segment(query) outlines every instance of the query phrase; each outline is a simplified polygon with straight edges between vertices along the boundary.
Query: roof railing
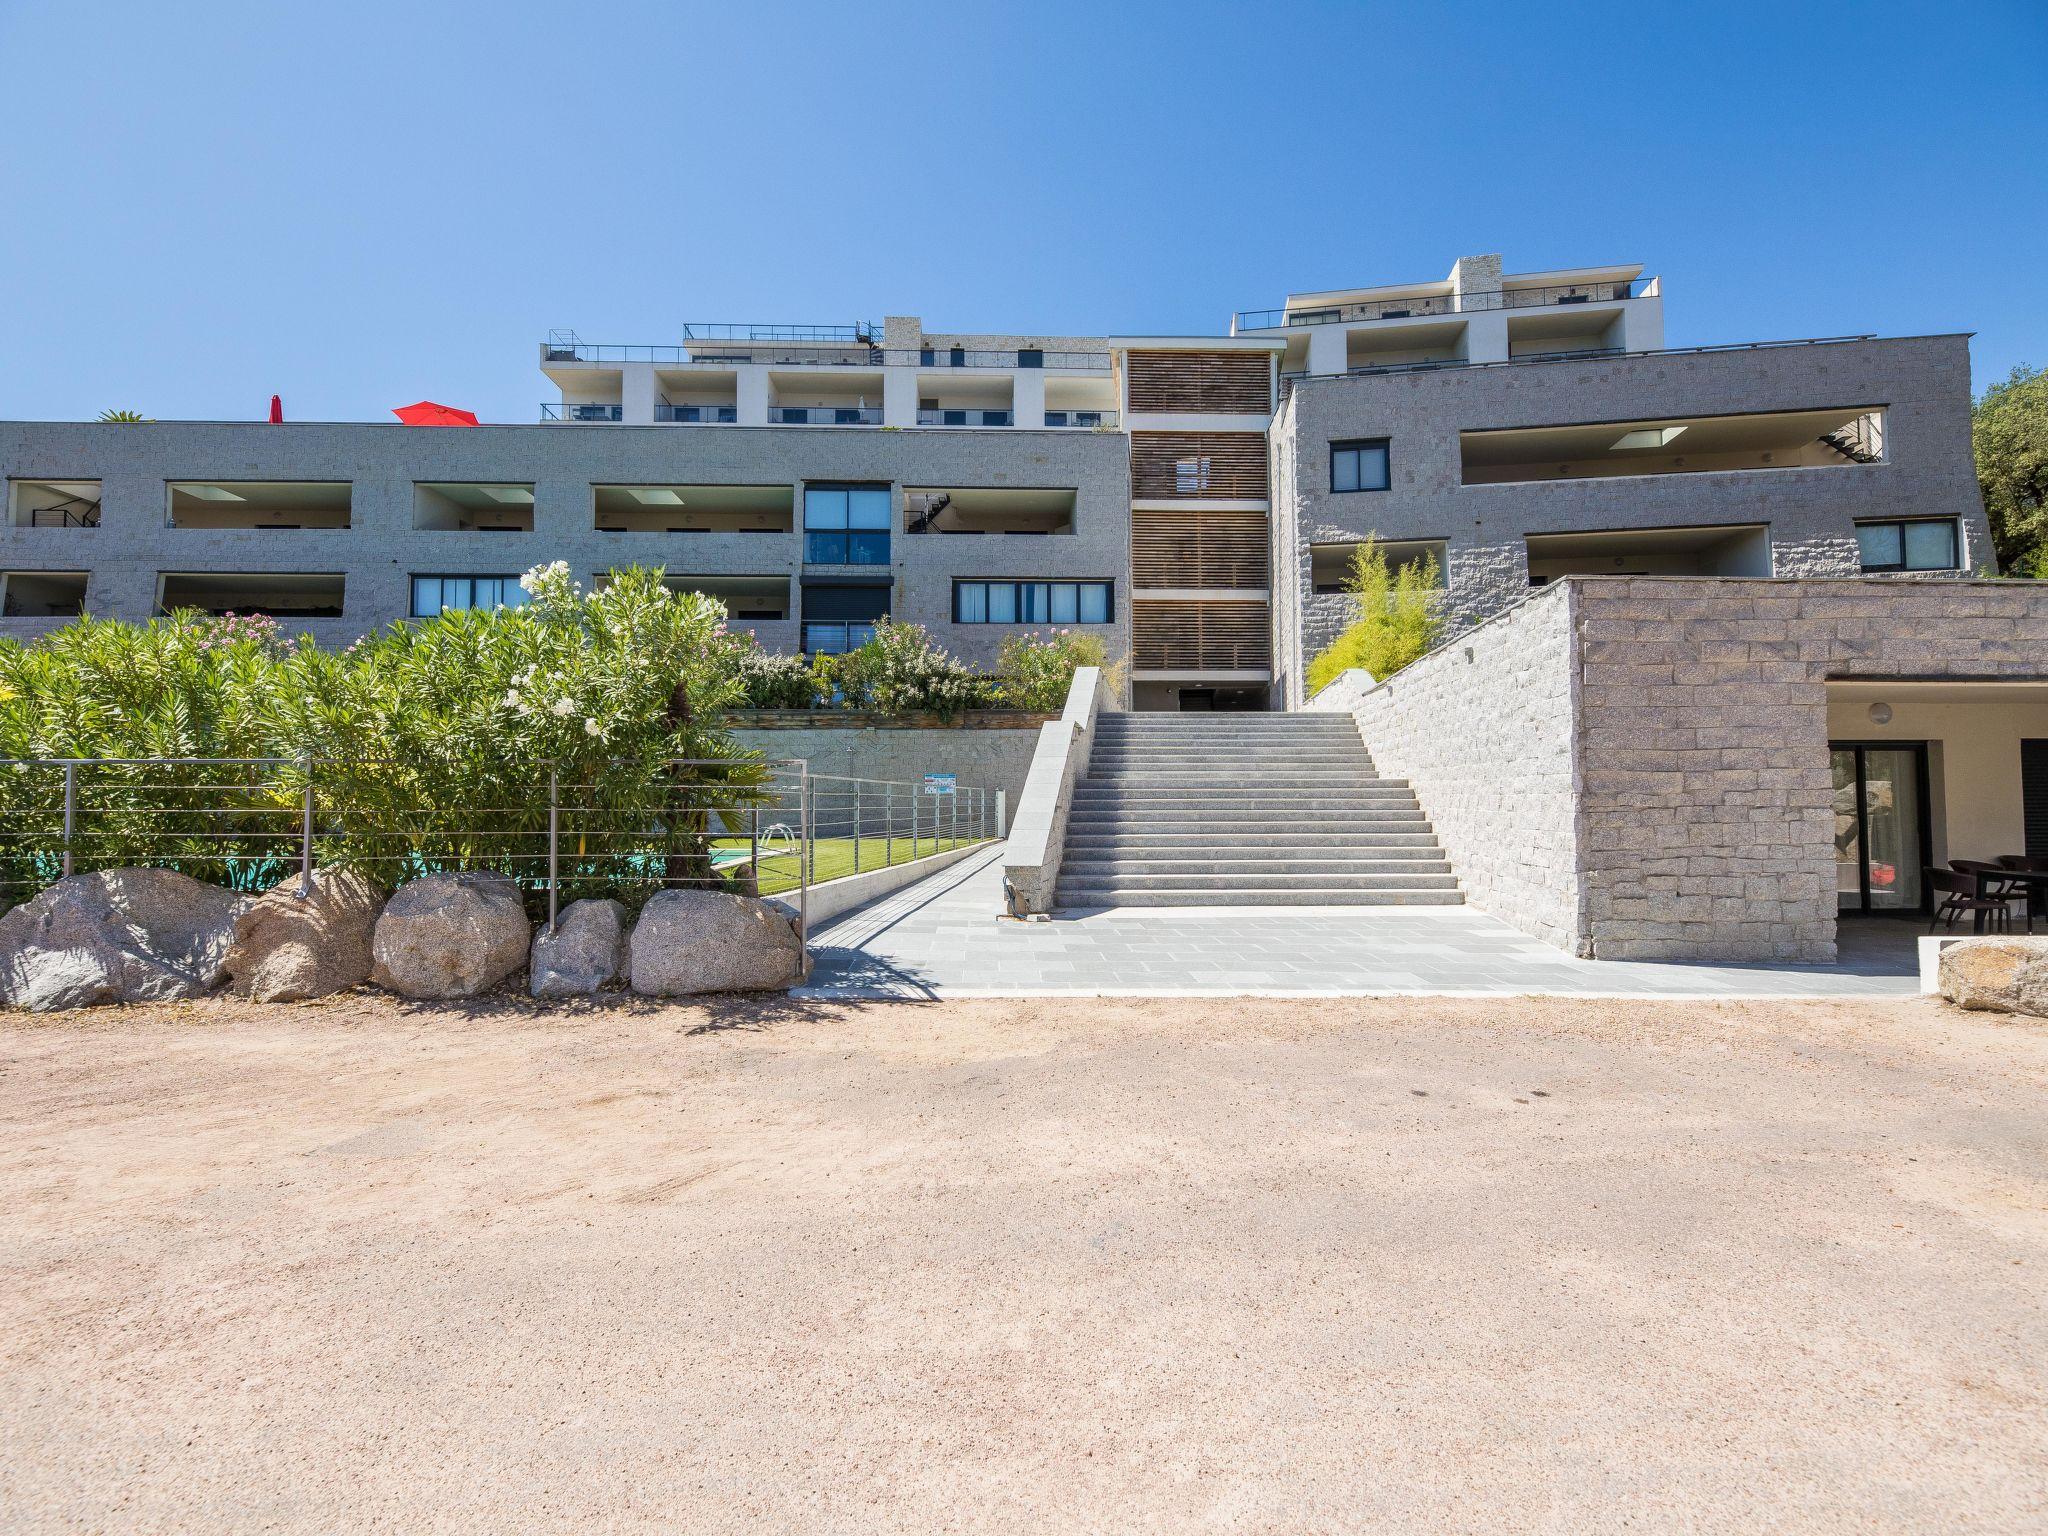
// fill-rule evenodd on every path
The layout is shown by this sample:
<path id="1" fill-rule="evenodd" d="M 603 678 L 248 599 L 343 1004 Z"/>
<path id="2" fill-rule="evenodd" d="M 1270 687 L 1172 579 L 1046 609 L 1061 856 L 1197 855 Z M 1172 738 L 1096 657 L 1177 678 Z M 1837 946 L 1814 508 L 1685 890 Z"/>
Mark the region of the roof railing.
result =
<path id="1" fill-rule="evenodd" d="M 1233 333 L 1299 326 L 1346 323 L 1585 303 L 1616 302 L 1658 295 L 1657 277 L 1621 281 L 1607 280 L 1463 293 L 1415 295 L 1332 305 L 1303 305 L 1238 313 L 1234 318 Z"/>
<path id="2" fill-rule="evenodd" d="M 1506 359 L 1478 361 L 1450 359 L 1360 367 L 1338 373 L 1312 374 L 1305 370 L 1280 373 L 1279 378 L 1283 398 L 1296 384 L 1312 379 L 1331 379 L 1363 376 L 1519 366 L 1527 364 L 1557 363 L 1644 357 L 1665 357 L 1850 343 L 1876 340 L 1875 332 L 1851 335 L 1703 345 L 1690 347 L 1625 350 L 1618 348 L 1593 348 L 1519 355 Z"/>

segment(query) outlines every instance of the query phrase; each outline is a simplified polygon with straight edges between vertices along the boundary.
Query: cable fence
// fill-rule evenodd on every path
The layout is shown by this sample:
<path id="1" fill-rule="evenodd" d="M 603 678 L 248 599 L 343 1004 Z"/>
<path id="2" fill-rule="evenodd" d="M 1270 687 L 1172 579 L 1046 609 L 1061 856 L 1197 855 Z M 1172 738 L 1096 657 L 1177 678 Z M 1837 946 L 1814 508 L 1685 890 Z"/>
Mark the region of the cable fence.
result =
<path id="1" fill-rule="evenodd" d="M 535 914 L 553 923 L 561 905 L 584 896 L 619 896 L 634 902 L 656 889 L 693 887 L 790 898 L 806 918 L 811 884 L 933 855 L 994 837 L 996 812 L 990 791 L 939 777 L 922 783 L 812 774 L 803 760 L 635 759 L 567 773 L 545 763 L 520 776 L 477 771 L 457 791 L 429 789 L 412 765 L 377 760 L 274 758 L 0 759 L 0 911 L 67 875 L 130 865 L 169 868 L 209 883 L 255 893 L 328 865 L 350 868 L 390 888 L 426 874 L 481 869 L 505 874 L 521 885 Z"/>

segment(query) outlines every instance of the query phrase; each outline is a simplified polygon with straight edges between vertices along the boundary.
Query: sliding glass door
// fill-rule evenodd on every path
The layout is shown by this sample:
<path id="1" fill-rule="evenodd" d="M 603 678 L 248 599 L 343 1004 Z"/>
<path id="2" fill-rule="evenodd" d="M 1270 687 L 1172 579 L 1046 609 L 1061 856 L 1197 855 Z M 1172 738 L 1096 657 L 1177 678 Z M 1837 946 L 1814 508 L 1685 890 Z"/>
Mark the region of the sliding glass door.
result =
<path id="1" fill-rule="evenodd" d="M 1831 749 L 1834 793 L 1837 900 L 1841 911 L 1919 911 L 1923 906 L 1928 821 L 1925 791 L 1925 746 L 1919 743 L 1834 743 Z"/>

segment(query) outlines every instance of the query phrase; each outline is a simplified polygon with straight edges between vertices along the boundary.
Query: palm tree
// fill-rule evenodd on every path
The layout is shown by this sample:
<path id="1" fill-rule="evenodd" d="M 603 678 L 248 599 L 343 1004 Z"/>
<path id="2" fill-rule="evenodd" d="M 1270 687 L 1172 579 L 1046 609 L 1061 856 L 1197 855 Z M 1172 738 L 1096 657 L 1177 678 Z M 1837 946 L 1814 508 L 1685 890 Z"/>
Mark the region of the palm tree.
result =
<path id="1" fill-rule="evenodd" d="M 125 424 L 142 423 L 145 419 L 138 411 L 124 409 L 102 410 L 97 419 L 101 423 L 120 423 Z"/>

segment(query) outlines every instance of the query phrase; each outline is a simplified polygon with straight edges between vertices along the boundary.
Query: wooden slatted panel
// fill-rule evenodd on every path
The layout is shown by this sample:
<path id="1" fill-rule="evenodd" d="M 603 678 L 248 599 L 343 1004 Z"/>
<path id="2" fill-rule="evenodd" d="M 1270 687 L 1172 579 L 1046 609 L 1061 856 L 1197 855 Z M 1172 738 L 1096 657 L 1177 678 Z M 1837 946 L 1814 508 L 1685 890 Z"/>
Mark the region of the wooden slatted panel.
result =
<path id="1" fill-rule="evenodd" d="M 1136 499 L 1265 499 L 1268 495 L 1266 437 L 1259 433 L 1139 432 L 1131 435 L 1132 496 Z"/>
<path id="2" fill-rule="evenodd" d="M 1126 364 L 1130 410 L 1142 412 L 1199 412 L 1264 415 L 1271 410 L 1270 354 L 1261 352 L 1134 351 L 1127 353 Z"/>
<path id="3" fill-rule="evenodd" d="M 1133 584 L 1138 588 L 1264 589 L 1269 583 L 1268 527 L 1265 513 L 1240 511 L 1184 512 L 1133 510 L 1131 537 Z"/>
<path id="4" fill-rule="evenodd" d="M 1270 622 L 1267 604 L 1250 602 L 1141 602 L 1132 603 L 1133 665 L 1136 669 L 1177 671 L 1263 669 L 1270 665 Z"/>

